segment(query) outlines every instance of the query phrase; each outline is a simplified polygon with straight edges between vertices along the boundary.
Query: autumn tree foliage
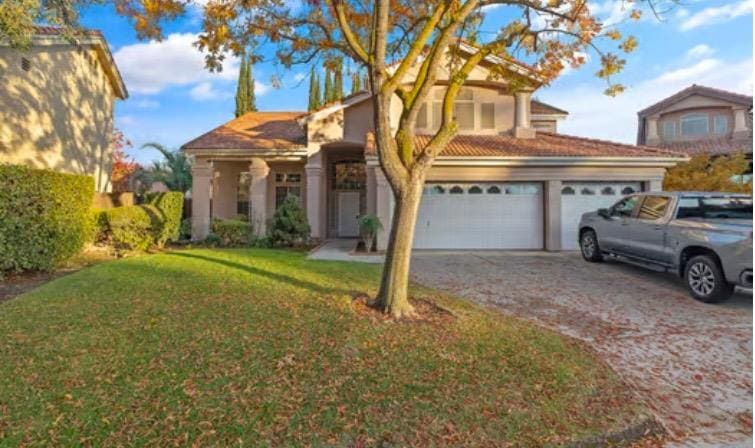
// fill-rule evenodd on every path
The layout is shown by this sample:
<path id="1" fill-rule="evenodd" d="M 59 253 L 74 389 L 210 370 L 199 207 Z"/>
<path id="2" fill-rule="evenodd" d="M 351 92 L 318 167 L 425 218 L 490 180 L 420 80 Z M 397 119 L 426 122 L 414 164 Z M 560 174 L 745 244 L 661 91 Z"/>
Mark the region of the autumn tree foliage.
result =
<path id="1" fill-rule="evenodd" d="M 203 28 L 196 45 L 205 52 L 206 65 L 211 70 L 220 70 L 228 53 L 239 54 L 253 41 L 259 56 L 272 46 L 278 61 L 284 66 L 321 60 L 326 66 L 342 58 L 348 58 L 368 72 L 367 86 L 372 94 L 374 141 L 381 167 L 393 192 L 395 206 L 381 284 L 375 306 L 396 317 L 413 314 L 413 309 L 407 297 L 410 257 L 416 218 L 425 178 L 436 157 L 457 134 L 457 126 L 453 110 L 457 93 L 475 68 L 483 64 L 490 69 L 490 80 L 507 84 L 510 90 L 534 89 L 555 79 L 566 66 L 576 68 L 586 63 L 586 55 L 592 53 L 601 66 L 595 75 L 607 82 L 605 93 L 616 96 L 624 88 L 611 79 L 624 68 L 625 61 L 620 55 L 636 48 L 637 40 L 601 23 L 590 11 L 597 0 L 376 0 L 357 1 L 337 0 L 307 0 L 300 2 L 273 0 L 220 1 L 196 2 L 203 5 Z M 115 4 L 120 13 L 131 18 L 140 37 L 160 37 L 162 24 L 182 13 L 192 0 L 120 0 Z M 440 126 L 421 148 L 415 145 L 416 124 L 419 111 L 433 87 L 443 85 Z M 516 58 L 530 63 L 534 68 L 536 81 L 503 69 L 503 64 L 492 62 Z M 630 19 L 639 19 L 643 8 L 657 11 L 658 3 L 673 3 L 673 0 L 624 0 Z M 401 111 L 396 127 L 391 127 L 389 112 L 392 101 L 399 101 Z M 86 3 L 94 0 L 41 0 L 43 6 L 54 8 L 59 4 Z M 506 18 L 490 24 L 484 19 L 493 8 Z"/>
<path id="2" fill-rule="evenodd" d="M 718 191 L 752 193 L 752 178 L 747 179 L 743 177 L 744 173 L 751 171 L 749 162 L 743 152 L 732 155 L 724 155 L 712 157 L 707 154 L 696 155 L 687 162 L 678 164 L 667 171 L 663 184 L 664 190 L 673 191 Z"/>
<path id="3" fill-rule="evenodd" d="M 112 170 L 111 177 L 112 187 L 114 192 L 124 192 L 130 190 L 130 179 L 132 175 L 140 169 L 140 165 L 136 162 L 131 157 L 126 154 L 125 149 L 132 146 L 131 142 L 126 138 L 122 131 L 115 129 L 111 138 L 111 143 L 113 147 L 112 162 Z"/>

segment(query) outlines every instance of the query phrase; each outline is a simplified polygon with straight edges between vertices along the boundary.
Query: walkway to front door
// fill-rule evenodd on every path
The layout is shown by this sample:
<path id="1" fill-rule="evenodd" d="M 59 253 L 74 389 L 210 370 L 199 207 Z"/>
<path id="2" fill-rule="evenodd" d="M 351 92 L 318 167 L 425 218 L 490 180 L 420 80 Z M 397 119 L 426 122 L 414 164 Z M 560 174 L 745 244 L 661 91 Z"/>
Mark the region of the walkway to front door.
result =
<path id="1" fill-rule="evenodd" d="M 328 240 L 310 252 L 308 256 L 309 259 L 319 260 L 346 261 L 372 263 L 383 263 L 385 257 L 381 254 L 359 255 L 352 254 L 359 240 L 351 238 L 339 238 Z"/>

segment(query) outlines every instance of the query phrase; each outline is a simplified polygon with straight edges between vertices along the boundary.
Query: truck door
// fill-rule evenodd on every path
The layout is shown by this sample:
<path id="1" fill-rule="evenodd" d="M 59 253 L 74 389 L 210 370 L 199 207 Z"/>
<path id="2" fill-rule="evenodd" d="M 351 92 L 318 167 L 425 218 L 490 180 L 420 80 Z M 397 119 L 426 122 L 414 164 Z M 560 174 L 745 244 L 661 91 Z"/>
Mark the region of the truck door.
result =
<path id="1" fill-rule="evenodd" d="M 671 263 L 673 255 L 671 249 L 666 244 L 666 225 L 668 221 L 668 214 L 671 210 L 672 200 L 671 196 L 651 194 L 644 197 L 635 219 L 630 226 L 630 236 L 627 250 L 629 254 L 664 264 Z"/>

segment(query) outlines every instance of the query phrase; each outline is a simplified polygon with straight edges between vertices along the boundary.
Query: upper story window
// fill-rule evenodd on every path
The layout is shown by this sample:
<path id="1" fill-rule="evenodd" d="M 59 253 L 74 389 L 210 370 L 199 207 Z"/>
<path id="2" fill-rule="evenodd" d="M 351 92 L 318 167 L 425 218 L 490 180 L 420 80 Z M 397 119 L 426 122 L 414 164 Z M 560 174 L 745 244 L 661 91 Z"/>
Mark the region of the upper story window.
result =
<path id="1" fill-rule="evenodd" d="M 495 129 L 495 103 L 481 103 L 480 107 L 481 109 L 481 129 Z"/>
<path id="2" fill-rule="evenodd" d="M 709 130 L 708 115 L 701 113 L 695 113 L 691 114 L 688 114 L 681 117 L 681 136 L 696 136 L 708 134 Z"/>
<path id="3" fill-rule="evenodd" d="M 462 88 L 457 94 L 456 100 L 454 104 L 454 117 L 460 130 L 474 130 L 476 110 L 474 99 L 474 93 L 472 89 Z M 424 129 L 432 128 L 436 129 L 440 127 L 442 118 L 442 108 L 443 100 L 446 90 L 444 89 L 436 89 L 432 98 L 428 103 L 422 105 L 417 117 L 417 128 Z M 493 129 L 494 125 L 489 123 L 490 121 L 494 122 L 493 113 L 485 112 L 485 107 L 493 106 L 491 102 L 490 106 L 483 105 L 483 129 L 488 125 Z"/>
<path id="4" fill-rule="evenodd" d="M 726 134 L 728 130 L 729 125 L 728 124 L 728 117 L 724 115 L 714 115 L 714 121 L 713 130 L 715 134 Z"/>
<path id="5" fill-rule="evenodd" d="M 662 130 L 662 134 L 665 139 L 670 139 L 676 137 L 676 121 L 668 120 L 663 122 Z"/>
<path id="6" fill-rule="evenodd" d="M 458 93 L 454 105 L 454 117 L 458 125 L 460 130 L 473 130 L 475 126 L 475 110 L 474 95 L 472 89 L 461 89 Z M 441 102 L 443 94 L 445 94 L 444 90 L 438 90 L 441 94 Z"/>

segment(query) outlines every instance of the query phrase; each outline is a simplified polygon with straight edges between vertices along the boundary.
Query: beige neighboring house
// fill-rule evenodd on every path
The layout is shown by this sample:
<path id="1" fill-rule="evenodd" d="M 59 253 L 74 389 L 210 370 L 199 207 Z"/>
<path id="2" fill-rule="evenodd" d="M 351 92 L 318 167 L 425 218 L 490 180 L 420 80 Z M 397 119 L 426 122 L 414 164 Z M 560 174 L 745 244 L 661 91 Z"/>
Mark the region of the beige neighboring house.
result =
<path id="1" fill-rule="evenodd" d="M 566 118 L 568 112 L 532 99 L 532 95 L 542 84 L 542 80 L 530 66 L 493 56 L 473 72 L 455 102 L 460 133 L 437 159 L 428 176 L 417 221 L 415 249 L 575 249 L 577 245 L 577 224 L 581 213 L 615 203 L 623 194 L 643 190 L 660 190 L 666 169 L 685 159 L 680 155 L 666 150 L 563 135 L 558 133 L 558 122 Z M 297 195 L 305 208 L 314 238 L 350 238 L 358 235 L 357 216 L 364 214 L 376 214 L 386 227 L 378 236 L 378 246 L 385 249 L 392 216 L 392 194 L 380 166 L 372 141 L 372 105 L 369 93 L 361 92 L 315 112 L 253 112 L 232 120 L 183 145 L 183 150 L 195 158 L 193 177 L 193 238 L 200 239 L 208 234 L 211 218 L 228 218 L 247 213 L 261 232 L 276 208 L 288 195 Z M 444 81 L 440 80 L 419 114 L 417 143 L 422 145 L 439 125 L 439 111 Z M 500 66 L 520 79 L 516 88 L 504 81 L 490 81 L 489 66 Z M 392 105 L 392 124 L 397 122 L 401 106 L 397 98 Z"/>
<path id="2" fill-rule="evenodd" d="M 104 37 L 97 31 L 88 31 L 74 43 L 64 39 L 59 28 L 39 26 L 36 30 L 31 46 L 24 50 L 13 49 L 5 42 L 0 41 L 0 163 L 24 164 L 38 168 L 48 168 L 64 172 L 89 174 L 94 177 L 97 191 L 110 191 L 111 183 L 113 112 L 115 99 L 127 99 L 127 91 Z"/>
<path id="3" fill-rule="evenodd" d="M 742 151 L 751 159 L 753 146 L 752 137 L 752 118 L 753 96 L 744 95 L 694 84 L 638 112 L 638 127 L 637 144 L 664 148 L 682 152 L 691 156 L 703 153 L 713 155 L 731 154 Z"/>

